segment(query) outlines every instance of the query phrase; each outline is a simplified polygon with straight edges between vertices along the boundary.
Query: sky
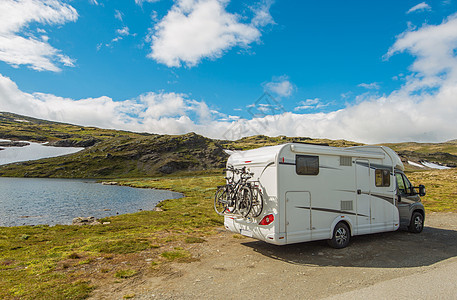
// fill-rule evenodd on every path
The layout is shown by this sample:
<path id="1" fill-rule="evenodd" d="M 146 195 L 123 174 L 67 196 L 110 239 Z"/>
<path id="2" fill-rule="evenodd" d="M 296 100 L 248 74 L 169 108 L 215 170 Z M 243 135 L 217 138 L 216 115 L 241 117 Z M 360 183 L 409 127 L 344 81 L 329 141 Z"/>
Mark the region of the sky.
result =
<path id="1" fill-rule="evenodd" d="M 163 134 L 180 134 L 192 132 L 219 139 L 235 139 L 256 134 L 341 139 L 370 143 L 403 142 L 441 142 L 457 138 L 457 0 L 425 1 L 303 1 L 269 0 L 248 1 L 226 0 L 127 0 L 119 1 L 97 0 L 1 0 L 0 5 L 0 110 L 50 120 L 88 126 Z"/>

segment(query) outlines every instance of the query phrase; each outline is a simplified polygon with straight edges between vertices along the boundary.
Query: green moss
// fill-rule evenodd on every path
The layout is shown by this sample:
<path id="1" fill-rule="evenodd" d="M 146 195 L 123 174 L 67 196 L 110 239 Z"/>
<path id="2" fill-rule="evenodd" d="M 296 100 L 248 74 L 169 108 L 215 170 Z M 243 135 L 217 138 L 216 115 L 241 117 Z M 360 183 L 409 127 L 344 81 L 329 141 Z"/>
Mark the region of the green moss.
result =
<path id="1" fill-rule="evenodd" d="M 120 254 L 132 253 L 142 251 L 147 249 L 151 247 L 150 243 L 146 240 L 142 239 L 122 239 L 114 241 L 104 241 L 96 242 L 92 245 L 85 248 L 90 251 L 95 251 L 103 253 Z"/>
<path id="2" fill-rule="evenodd" d="M 120 270 L 115 272 L 114 277 L 122 279 L 129 278 L 135 276 L 138 272 L 136 270 L 131 269 L 127 269 L 123 270 Z"/>
<path id="3" fill-rule="evenodd" d="M 207 240 L 197 237 L 186 237 L 185 242 L 188 243 L 202 243 L 206 241 Z"/>
<path id="4" fill-rule="evenodd" d="M 0 227 L 0 299 L 53 299 L 57 295 L 65 295 L 64 299 L 82 299 L 88 296 L 93 288 L 84 278 L 84 273 L 79 274 L 73 268 L 80 264 L 91 265 L 101 256 L 106 262 L 115 261 L 117 257 L 144 251 L 150 251 L 156 255 L 153 261 L 160 261 L 160 259 L 173 260 L 180 262 L 191 261 L 190 253 L 185 249 L 186 242 L 196 242 L 195 236 L 203 237 L 214 232 L 214 227 L 223 224 L 223 218 L 214 213 L 212 205 L 213 187 L 223 183 L 221 172 L 209 176 L 202 172 L 194 176 L 187 172 L 177 176 L 156 178 L 115 180 L 124 185 L 173 190 L 185 194 L 184 198 L 163 201 L 160 206 L 166 211 L 145 211 L 111 217 L 102 219 L 111 223 L 109 225 L 89 226 L 71 226 L 57 225 L 52 227 L 44 225 L 36 226 Z M 179 242 L 184 245 L 167 254 L 160 255 L 158 249 L 164 248 L 169 242 Z M 28 235 L 27 240 L 21 237 Z M 69 263 L 69 259 L 76 260 Z"/>
<path id="5" fill-rule="evenodd" d="M 170 261 L 179 260 L 183 261 L 182 260 L 190 257 L 190 253 L 188 251 L 182 250 L 174 250 L 170 251 L 166 251 L 162 253 L 161 252 L 161 256 L 165 258 Z"/>

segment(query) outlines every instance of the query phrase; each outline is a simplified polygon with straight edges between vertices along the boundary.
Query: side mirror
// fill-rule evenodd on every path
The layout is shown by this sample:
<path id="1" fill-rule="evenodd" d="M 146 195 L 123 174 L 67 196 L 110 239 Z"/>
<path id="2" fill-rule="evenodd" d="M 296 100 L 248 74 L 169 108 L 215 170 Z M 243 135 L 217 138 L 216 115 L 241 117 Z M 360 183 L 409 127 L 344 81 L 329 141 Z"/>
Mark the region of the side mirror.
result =
<path id="1" fill-rule="evenodd" d="M 419 185 L 419 195 L 421 196 L 425 196 L 426 194 L 425 186 L 423 185 Z"/>

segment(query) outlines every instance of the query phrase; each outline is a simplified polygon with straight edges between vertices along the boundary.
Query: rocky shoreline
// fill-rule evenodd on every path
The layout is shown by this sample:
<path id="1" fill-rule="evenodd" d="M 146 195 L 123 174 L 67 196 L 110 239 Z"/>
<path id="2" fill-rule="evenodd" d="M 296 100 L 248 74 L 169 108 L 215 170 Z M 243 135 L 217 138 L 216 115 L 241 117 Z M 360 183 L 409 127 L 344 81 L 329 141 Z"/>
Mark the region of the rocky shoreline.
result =
<path id="1" fill-rule="evenodd" d="M 30 144 L 31 143 L 20 141 L 0 141 L 0 147 L 19 147 L 29 146 Z M 0 148 L 0 150 L 4 150 L 1 148 Z"/>

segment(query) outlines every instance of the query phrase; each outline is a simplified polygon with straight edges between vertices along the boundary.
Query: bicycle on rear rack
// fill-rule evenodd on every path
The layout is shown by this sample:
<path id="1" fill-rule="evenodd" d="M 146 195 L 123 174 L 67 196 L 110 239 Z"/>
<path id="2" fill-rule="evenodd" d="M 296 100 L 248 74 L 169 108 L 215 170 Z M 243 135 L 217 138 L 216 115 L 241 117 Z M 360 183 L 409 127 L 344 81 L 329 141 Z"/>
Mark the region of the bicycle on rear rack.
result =
<path id="1" fill-rule="evenodd" d="M 236 214 L 237 213 L 246 218 L 250 213 L 253 218 L 259 216 L 263 208 L 263 201 L 261 192 L 258 181 L 248 182 L 248 181 L 254 174 L 247 172 L 246 167 L 239 169 L 230 166 L 225 170 L 230 173 L 230 176 L 225 177 L 227 184 L 222 186 L 218 186 L 218 189 L 215 195 L 214 206 L 215 210 L 218 214 L 223 215 L 230 213 Z M 236 180 L 235 177 L 239 177 Z"/>

